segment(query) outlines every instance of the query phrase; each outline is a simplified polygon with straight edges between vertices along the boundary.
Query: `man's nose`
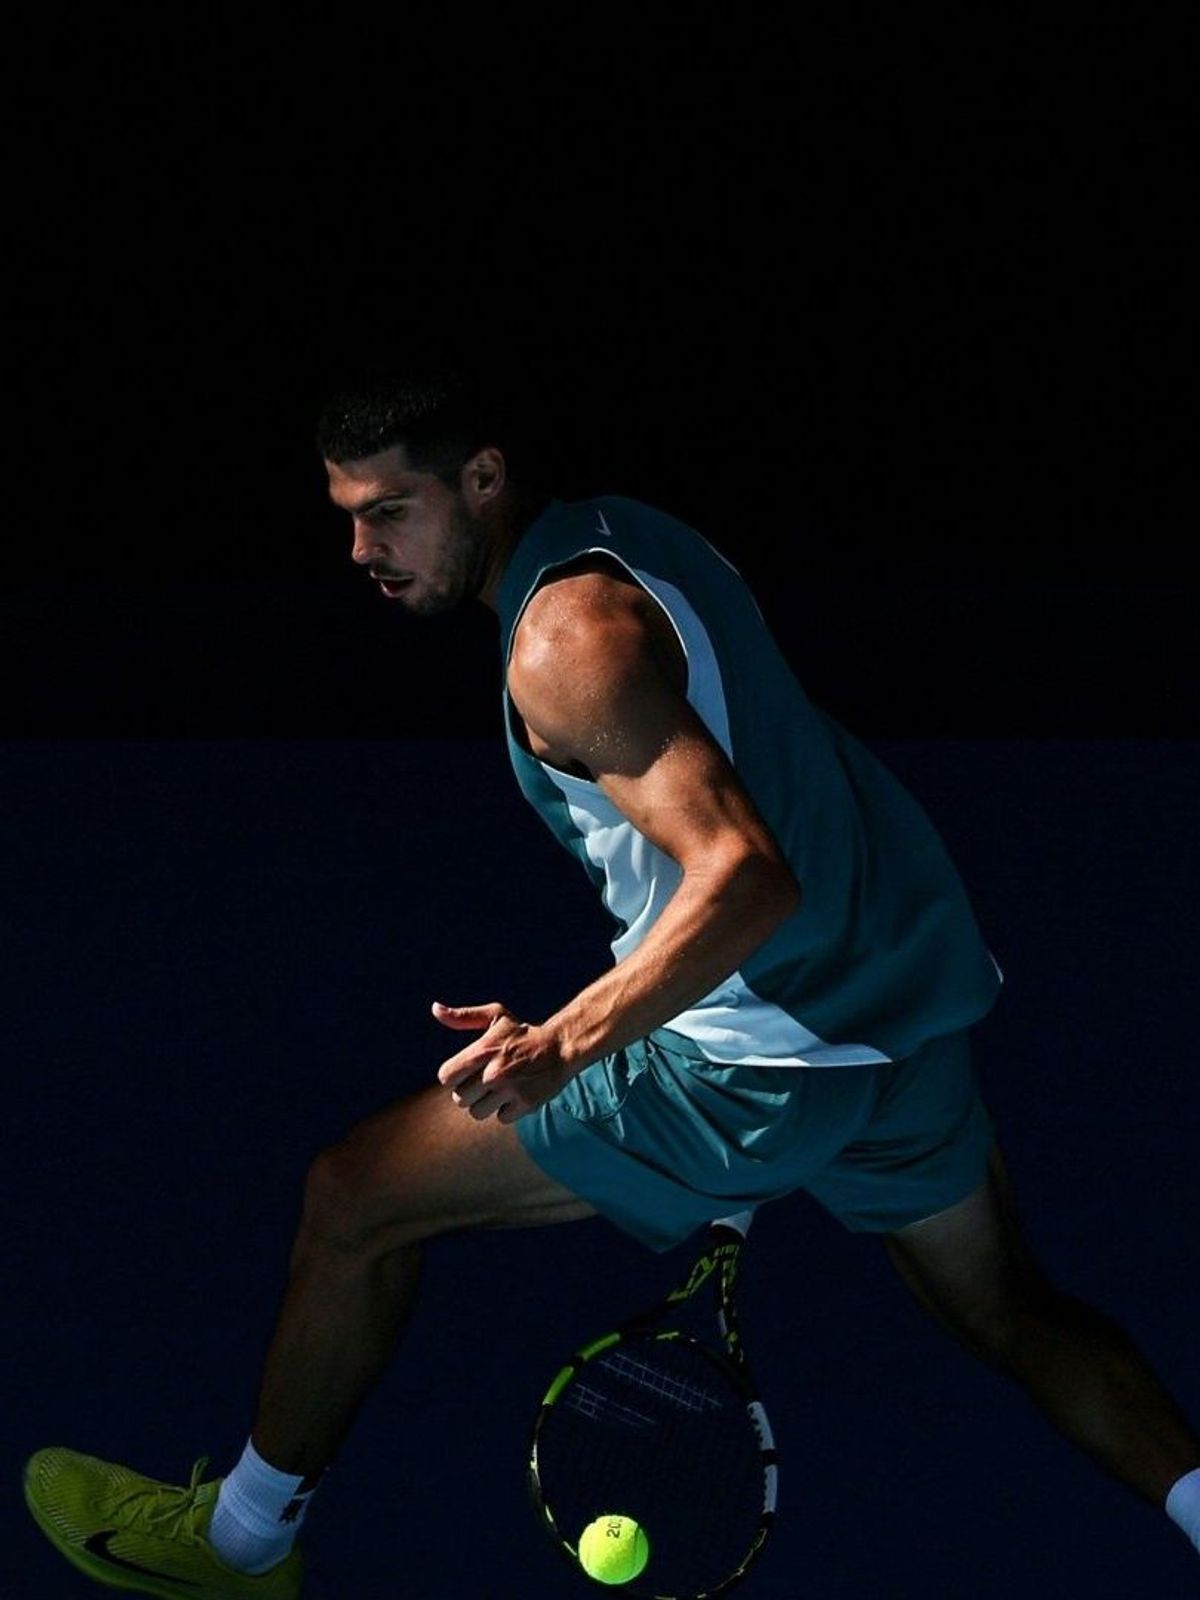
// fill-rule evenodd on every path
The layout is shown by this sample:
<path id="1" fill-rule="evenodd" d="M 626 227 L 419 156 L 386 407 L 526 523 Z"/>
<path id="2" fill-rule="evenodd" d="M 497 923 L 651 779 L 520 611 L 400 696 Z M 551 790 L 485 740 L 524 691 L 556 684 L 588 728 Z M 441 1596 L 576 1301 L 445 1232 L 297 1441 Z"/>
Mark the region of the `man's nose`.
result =
<path id="1" fill-rule="evenodd" d="M 359 564 L 367 564 L 380 547 L 367 527 L 355 524 L 354 535 L 352 549 L 352 560 Z"/>

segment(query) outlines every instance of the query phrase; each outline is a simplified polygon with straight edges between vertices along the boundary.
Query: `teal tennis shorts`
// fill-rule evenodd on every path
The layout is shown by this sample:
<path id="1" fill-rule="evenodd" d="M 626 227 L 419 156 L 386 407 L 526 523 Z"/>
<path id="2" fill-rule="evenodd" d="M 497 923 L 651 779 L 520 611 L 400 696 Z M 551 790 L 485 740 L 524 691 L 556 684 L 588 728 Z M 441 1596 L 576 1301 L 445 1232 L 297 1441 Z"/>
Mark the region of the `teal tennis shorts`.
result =
<path id="1" fill-rule="evenodd" d="M 890 1232 L 945 1210 L 970 1193 L 984 1177 L 994 1130 L 976 1082 L 967 1030 L 935 1039 L 901 1062 L 822 1068 L 771 1068 L 711 1063 L 691 1039 L 662 1028 L 640 1041 L 589 1066 L 551 1100 L 516 1124 L 524 1149 L 545 1172 L 654 1251 L 670 1250 L 708 1221 L 803 1190 L 851 1231 Z"/>

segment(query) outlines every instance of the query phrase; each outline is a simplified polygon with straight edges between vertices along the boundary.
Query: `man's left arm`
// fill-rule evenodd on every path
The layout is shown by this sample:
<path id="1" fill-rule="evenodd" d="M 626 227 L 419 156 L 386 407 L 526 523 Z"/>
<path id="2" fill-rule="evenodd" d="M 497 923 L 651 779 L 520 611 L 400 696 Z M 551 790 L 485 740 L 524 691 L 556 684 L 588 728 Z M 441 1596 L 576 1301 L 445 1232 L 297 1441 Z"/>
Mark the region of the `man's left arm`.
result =
<path id="1" fill-rule="evenodd" d="M 526 627 L 509 671 L 508 689 L 523 719 L 559 757 L 581 762 L 637 830 L 680 864 L 683 877 L 640 946 L 539 1025 L 520 1022 L 498 1002 L 474 1007 L 434 1007 L 444 1025 L 487 1032 L 442 1066 L 438 1077 L 472 1115 L 512 1122 L 550 1097 L 587 1064 L 648 1034 L 691 1006 L 733 972 L 800 904 L 800 886 L 728 759 L 665 671 L 634 606 L 594 608 L 581 604 L 567 627 L 558 606 L 553 627 Z"/>

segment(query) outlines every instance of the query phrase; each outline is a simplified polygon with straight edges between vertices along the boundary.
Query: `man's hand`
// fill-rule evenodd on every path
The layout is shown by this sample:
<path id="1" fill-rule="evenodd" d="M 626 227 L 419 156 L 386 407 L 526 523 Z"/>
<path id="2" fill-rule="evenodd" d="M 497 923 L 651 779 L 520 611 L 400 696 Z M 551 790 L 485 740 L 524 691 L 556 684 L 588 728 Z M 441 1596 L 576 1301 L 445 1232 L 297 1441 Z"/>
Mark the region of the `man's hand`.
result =
<path id="1" fill-rule="evenodd" d="M 574 1073 L 563 1061 L 556 1038 L 544 1028 L 520 1021 L 500 1003 L 455 1007 L 433 1002 L 433 1015 L 445 1026 L 456 1029 L 486 1029 L 482 1036 L 443 1063 L 438 1072 L 439 1083 L 452 1090 L 451 1099 L 479 1121 L 495 1114 L 500 1123 L 511 1124 L 557 1094 Z"/>

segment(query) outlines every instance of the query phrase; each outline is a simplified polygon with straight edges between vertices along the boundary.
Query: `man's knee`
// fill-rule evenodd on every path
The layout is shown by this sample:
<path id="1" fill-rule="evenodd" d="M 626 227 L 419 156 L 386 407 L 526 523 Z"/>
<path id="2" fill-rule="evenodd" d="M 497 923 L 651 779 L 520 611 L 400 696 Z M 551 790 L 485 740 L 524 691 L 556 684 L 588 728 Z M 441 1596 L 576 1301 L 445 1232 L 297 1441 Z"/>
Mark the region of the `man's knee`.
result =
<path id="1" fill-rule="evenodd" d="M 317 1243 L 336 1251 L 356 1255 L 385 1253 L 425 1237 L 414 1202 L 406 1203 L 406 1187 L 402 1175 L 390 1171 L 385 1184 L 368 1140 L 352 1133 L 340 1142 L 320 1150 L 309 1166 L 304 1187 L 301 1232 L 310 1243 Z"/>
<path id="2" fill-rule="evenodd" d="M 1007 1362 L 1032 1330 L 1059 1315 L 1061 1296 L 1044 1274 L 1023 1237 L 999 1154 L 994 1154 L 988 1179 L 960 1204 L 939 1215 L 890 1235 L 886 1243 L 894 1265 L 915 1296 L 944 1326 L 977 1353 L 997 1362 Z"/>
<path id="3" fill-rule="evenodd" d="M 545 1174 L 524 1151 L 515 1128 L 492 1119 L 479 1123 L 452 1105 L 444 1090 L 438 1087 L 398 1101 L 354 1127 L 341 1141 L 320 1152 L 311 1165 L 305 1189 L 302 1239 L 326 1247 L 376 1257 L 436 1235 L 465 1228 L 504 1228 L 570 1221 L 593 1214 L 593 1208 Z"/>
<path id="4" fill-rule="evenodd" d="M 1027 1340 L 1038 1337 L 1048 1323 L 1060 1322 L 1066 1313 L 1067 1301 L 1040 1273 L 1030 1272 L 1011 1278 L 997 1291 L 955 1309 L 963 1341 L 988 1359 L 1006 1366 L 1017 1360 Z"/>

